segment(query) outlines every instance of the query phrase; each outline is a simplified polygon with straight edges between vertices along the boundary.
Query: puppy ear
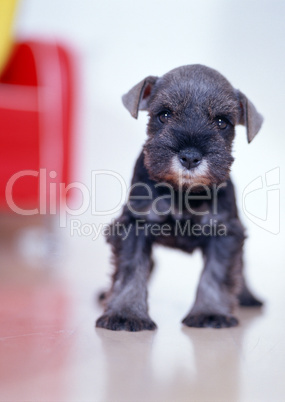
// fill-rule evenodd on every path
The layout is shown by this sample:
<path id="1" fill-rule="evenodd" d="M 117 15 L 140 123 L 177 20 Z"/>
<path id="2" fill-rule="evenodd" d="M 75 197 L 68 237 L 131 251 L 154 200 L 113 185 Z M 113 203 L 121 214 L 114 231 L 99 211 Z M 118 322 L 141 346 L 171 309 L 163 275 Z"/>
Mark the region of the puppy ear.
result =
<path id="1" fill-rule="evenodd" d="M 240 102 L 240 118 L 238 124 L 241 124 L 245 126 L 247 131 L 247 138 L 249 144 L 259 131 L 261 127 L 263 122 L 263 118 L 261 114 L 259 114 L 255 107 L 252 103 L 241 91 L 237 91 Z"/>
<path id="2" fill-rule="evenodd" d="M 152 89 L 158 77 L 152 76 L 148 76 L 143 80 L 136 85 L 127 93 L 123 95 L 122 100 L 124 105 L 133 117 L 137 119 L 139 110 L 147 110 L 148 104 Z"/>

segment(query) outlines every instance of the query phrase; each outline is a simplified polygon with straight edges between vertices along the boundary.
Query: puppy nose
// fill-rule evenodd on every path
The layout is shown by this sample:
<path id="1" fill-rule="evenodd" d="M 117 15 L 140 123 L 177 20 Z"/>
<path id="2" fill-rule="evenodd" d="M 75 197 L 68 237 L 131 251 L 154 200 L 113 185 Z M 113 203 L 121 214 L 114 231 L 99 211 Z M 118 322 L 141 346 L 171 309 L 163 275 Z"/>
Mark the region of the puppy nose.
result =
<path id="1" fill-rule="evenodd" d="M 191 149 L 193 150 L 183 150 L 179 152 L 179 159 L 182 166 L 188 169 L 191 169 L 196 167 L 201 163 L 202 157 L 201 153 L 197 150 L 195 149 Z"/>

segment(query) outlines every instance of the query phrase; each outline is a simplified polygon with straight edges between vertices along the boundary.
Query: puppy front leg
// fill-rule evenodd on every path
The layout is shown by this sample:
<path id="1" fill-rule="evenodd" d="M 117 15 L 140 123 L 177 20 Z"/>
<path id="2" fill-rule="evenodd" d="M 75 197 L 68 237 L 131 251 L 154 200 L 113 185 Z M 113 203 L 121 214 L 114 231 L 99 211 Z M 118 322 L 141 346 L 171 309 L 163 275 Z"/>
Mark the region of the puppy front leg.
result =
<path id="1" fill-rule="evenodd" d="M 234 221 L 231 233 L 224 237 L 213 237 L 209 238 L 208 243 L 204 250 L 205 265 L 200 280 L 194 305 L 189 314 L 184 318 L 183 322 L 186 326 L 193 327 L 208 327 L 219 328 L 236 326 L 239 322 L 232 314 L 233 309 L 237 303 L 237 298 L 242 282 L 242 248 L 244 236 L 241 227 L 238 223 Z"/>
<path id="2" fill-rule="evenodd" d="M 133 226 L 129 234 L 125 240 L 122 236 L 116 235 L 113 239 L 109 240 L 113 247 L 114 261 L 116 270 L 113 276 L 113 282 L 111 290 L 106 303 L 106 308 L 103 315 L 96 321 L 96 326 L 111 330 L 122 330 L 131 331 L 152 330 L 156 329 L 156 325 L 150 318 L 148 314 L 147 295 L 147 283 L 150 272 L 152 268 L 151 251 L 151 244 L 150 239 L 146 237 L 143 231 L 138 231 Z"/>

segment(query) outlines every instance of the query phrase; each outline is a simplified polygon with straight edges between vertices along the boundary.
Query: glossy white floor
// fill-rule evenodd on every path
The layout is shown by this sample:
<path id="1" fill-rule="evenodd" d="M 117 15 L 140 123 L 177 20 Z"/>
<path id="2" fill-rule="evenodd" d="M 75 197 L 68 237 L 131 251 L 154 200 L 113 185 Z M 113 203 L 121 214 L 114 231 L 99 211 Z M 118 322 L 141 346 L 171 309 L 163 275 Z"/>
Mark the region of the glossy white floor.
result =
<path id="1" fill-rule="evenodd" d="M 184 401 L 284 401 L 285 326 L 283 317 L 284 303 L 284 277 L 271 279 L 271 273 L 281 267 L 269 267 L 265 257 L 259 269 L 269 272 L 265 285 L 257 278 L 256 285 L 266 302 L 263 309 L 239 309 L 236 313 L 240 320 L 240 326 L 230 329 L 192 329 L 183 327 L 180 322 L 193 300 L 201 260 L 198 254 L 190 257 L 178 252 L 169 252 L 163 249 L 157 250 L 158 266 L 150 285 L 150 314 L 159 326 L 155 332 L 127 333 L 94 329 L 94 320 L 102 312 L 95 299 L 106 283 L 101 272 L 103 257 L 78 239 L 68 239 L 66 232 L 57 239 L 61 254 L 48 253 L 54 257 L 53 262 L 45 257 L 45 250 L 39 251 L 42 246 L 47 244 L 42 235 L 41 227 L 30 226 L 17 232 L 12 227 L 9 220 L 9 227 L 1 224 L 0 356 L 0 401 L 7 401 Z"/>
<path id="2" fill-rule="evenodd" d="M 0 217 L 0 401 L 72 401 L 116 402 L 121 401 L 205 401 L 280 402 L 285 400 L 285 340 L 284 199 L 283 182 L 285 140 L 284 129 L 285 56 L 283 40 L 285 36 L 285 3 L 281 1 L 208 0 L 201 2 L 186 0 L 145 1 L 141 4 L 130 0 L 95 2 L 87 0 L 22 0 L 16 27 L 18 37 L 54 37 L 67 42 L 81 54 L 81 96 L 78 102 L 77 169 L 75 178 L 91 190 L 91 171 L 114 170 L 129 184 L 134 161 L 145 139 L 146 116 L 142 114 L 137 121 L 131 118 L 121 105 L 120 96 L 146 75 L 159 75 L 182 64 L 202 63 L 217 69 L 250 98 L 266 119 L 261 132 L 248 147 L 244 127 L 238 127 L 235 145 L 233 172 L 241 218 L 248 230 L 245 258 L 250 285 L 265 302 L 263 309 L 239 309 L 236 313 L 240 320 L 238 328 L 220 330 L 183 328 L 180 322 L 193 302 L 202 262 L 199 252 L 192 256 L 162 248 L 155 250 L 156 268 L 149 287 L 150 314 L 159 327 L 155 332 L 130 333 L 95 330 L 94 322 L 102 311 L 96 302 L 96 295 L 109 284 L 110 251 L 101 234 L 95 241 L 93 233 L 73 231 L 74 224 L 95 224 L 98 229 L 117 215 L 92 215 L 90 208 L 84 213 L 69 217 L 64 229 L 54 225 L 55 240 L 48 240 L 38 222 Z M 99 211 L 111 209 L 120 201 L 120 187 L 113 177 L 99 176 L 96 183 L 96 205 Z"/>

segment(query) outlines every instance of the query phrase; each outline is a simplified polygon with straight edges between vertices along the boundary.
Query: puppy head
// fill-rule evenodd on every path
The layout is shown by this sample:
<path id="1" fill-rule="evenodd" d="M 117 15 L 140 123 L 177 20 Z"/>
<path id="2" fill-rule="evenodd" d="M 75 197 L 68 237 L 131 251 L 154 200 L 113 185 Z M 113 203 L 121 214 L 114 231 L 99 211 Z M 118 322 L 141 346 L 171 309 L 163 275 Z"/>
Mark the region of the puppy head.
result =
<path id="1" fill-rule="evenodd" d="M 241 124 L 246 126 L 248 142 L 252 140 L 261 127 L 263 119 L 254 106 L 241 91 L 235 90 L 223 76 L 213 69 L 200 65 L 191 65 L 174 69 L 160 78 L 152 76 L 146 78 L 130 90 L 123 98 L 123 103 L 133 117 L 137 118 L 139 110 L 147 110 L 149 114 L 148 131 L 148 138 L 144 146 L 145 164 L 151 178 L 156 181 L 165 181 L 175 186 L 197 187 L 204 185 L 218 184 L 227 180 L 233 160 L 231 153 L 232 143 L 235 133 L 234 125 Z"/>

